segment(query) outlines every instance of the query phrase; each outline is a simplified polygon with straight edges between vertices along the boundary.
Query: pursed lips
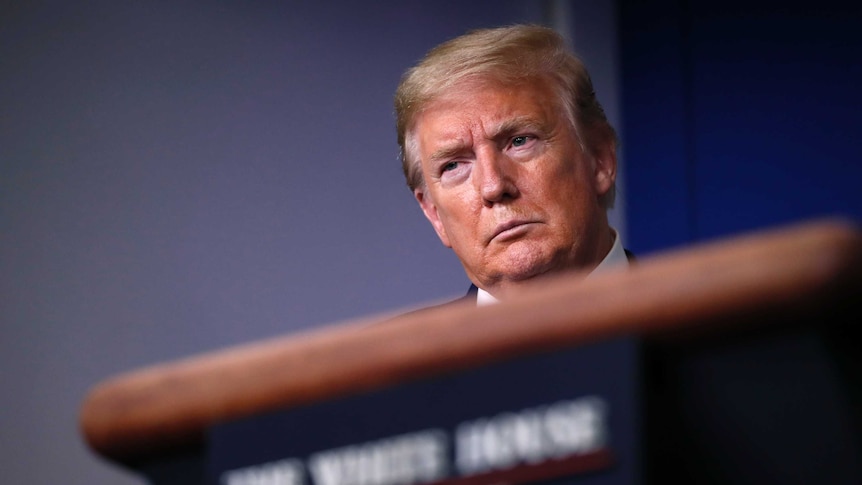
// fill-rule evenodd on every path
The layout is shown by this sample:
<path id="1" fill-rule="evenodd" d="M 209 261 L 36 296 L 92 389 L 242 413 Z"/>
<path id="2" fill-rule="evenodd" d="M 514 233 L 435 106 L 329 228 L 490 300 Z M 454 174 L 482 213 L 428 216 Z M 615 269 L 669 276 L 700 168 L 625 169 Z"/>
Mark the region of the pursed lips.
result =
<path id="1" fill-rule="evenodd" d="M 531 219 L 512 219 L 514 220 L 507 221 L 496 226 L 492 236 L 488 242 L 493 241 L 499 238 L 504 239 L 510 235 L 514 235 L 521 227 L 539 222 Z"/>

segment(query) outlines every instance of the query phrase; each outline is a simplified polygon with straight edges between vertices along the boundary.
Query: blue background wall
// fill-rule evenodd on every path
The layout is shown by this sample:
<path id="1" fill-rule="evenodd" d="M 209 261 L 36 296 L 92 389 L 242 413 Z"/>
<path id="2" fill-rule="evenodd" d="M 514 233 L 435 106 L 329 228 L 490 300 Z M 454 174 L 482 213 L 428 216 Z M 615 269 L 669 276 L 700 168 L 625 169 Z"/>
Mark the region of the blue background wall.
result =
<path id="1" fill-rule="evenodd" d="M 715 2 L 693 1 L 624 2 L 620 4 L 624 122 L 626 139 L 629 245 L 640 254 L 668 247 L 814 217 L 842 215 L 859 221 L 862 216 L 862 150 L 860 112 L 862 105 L 862 33 L 862 9 L 857 2 L 728 1 Z"/>

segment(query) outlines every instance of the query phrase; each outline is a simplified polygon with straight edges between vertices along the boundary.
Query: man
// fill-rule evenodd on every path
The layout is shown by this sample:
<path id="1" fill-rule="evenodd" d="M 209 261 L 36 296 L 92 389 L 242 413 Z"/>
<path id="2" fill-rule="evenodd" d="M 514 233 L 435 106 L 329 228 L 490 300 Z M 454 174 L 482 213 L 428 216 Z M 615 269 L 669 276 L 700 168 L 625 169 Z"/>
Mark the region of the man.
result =
<path id="1" fill-rule="evenodd" d="M 580 60 L 568 51 L 562 38 L 549 28 L 523 25 L 471 32 L 433 48 L 419 64 L 406 72 L 395 94 L 398 139 L 407 183 L 442 243 L 454 251 L 477 290 L 477 301 L 481 304 L 507 298 L 528 283 L 548 275 L 577 270 L 590 271 L 627 261 L 615 231 L 608 224 L 606 211 L 613 203 L 616 172 L 616 136 L 596 98 L 587 72 Z"/>

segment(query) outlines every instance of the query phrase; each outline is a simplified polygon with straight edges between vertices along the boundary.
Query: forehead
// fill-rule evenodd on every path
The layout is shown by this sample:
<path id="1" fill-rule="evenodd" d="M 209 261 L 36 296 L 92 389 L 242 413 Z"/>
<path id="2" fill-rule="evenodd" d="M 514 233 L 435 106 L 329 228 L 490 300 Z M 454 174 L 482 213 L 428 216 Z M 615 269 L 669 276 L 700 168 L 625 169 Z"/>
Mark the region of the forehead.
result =
<path id="1" fill-rule="evenodd" d="M 474 80 L 450 88 L 426 103 L 415 119 L 410 134 L 420 140 L 429 141 L 429 137 L 434 139 L 459 138 L 468 135 L 482 135 L 491 136 L 501 131 L 518 127 L 518 125 L 556 125 L 564 113 L 564 108 L 549 83 L 539 80 L 509 84 L 486 80 Z"/>

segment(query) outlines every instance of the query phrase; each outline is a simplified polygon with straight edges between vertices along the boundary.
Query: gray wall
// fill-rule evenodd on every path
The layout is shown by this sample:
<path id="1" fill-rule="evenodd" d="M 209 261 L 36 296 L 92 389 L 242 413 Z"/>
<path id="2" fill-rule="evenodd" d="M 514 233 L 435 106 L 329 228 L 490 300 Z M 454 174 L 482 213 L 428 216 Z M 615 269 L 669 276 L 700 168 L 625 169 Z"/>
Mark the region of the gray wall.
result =
<path id="1" fill-rule="evenodd" d="M 4 483 L 56 484 L 139 483 L 138 479 L 96 458 L 82 443 L 77 428 L 77 411 L 88 388 L 109 375 L 186 355 L 377 312 L 389 311 L 462 294 L 468 284 L 456 259 L 440 245 L 403 183 L 392 124 L 391 97 L 401 72 L 433 45 L 470 28 L 543 19 L 543 4 L 526 2 L 283 2 L 109 2 L 52 2 L 0 7 L 0 474 Z M 597 82 L 597 88 L 615 121 L 616 87 L 615 19 L 612 7 L 590 7 L 590 2 L 571 2 L 568 25 Z"/>

